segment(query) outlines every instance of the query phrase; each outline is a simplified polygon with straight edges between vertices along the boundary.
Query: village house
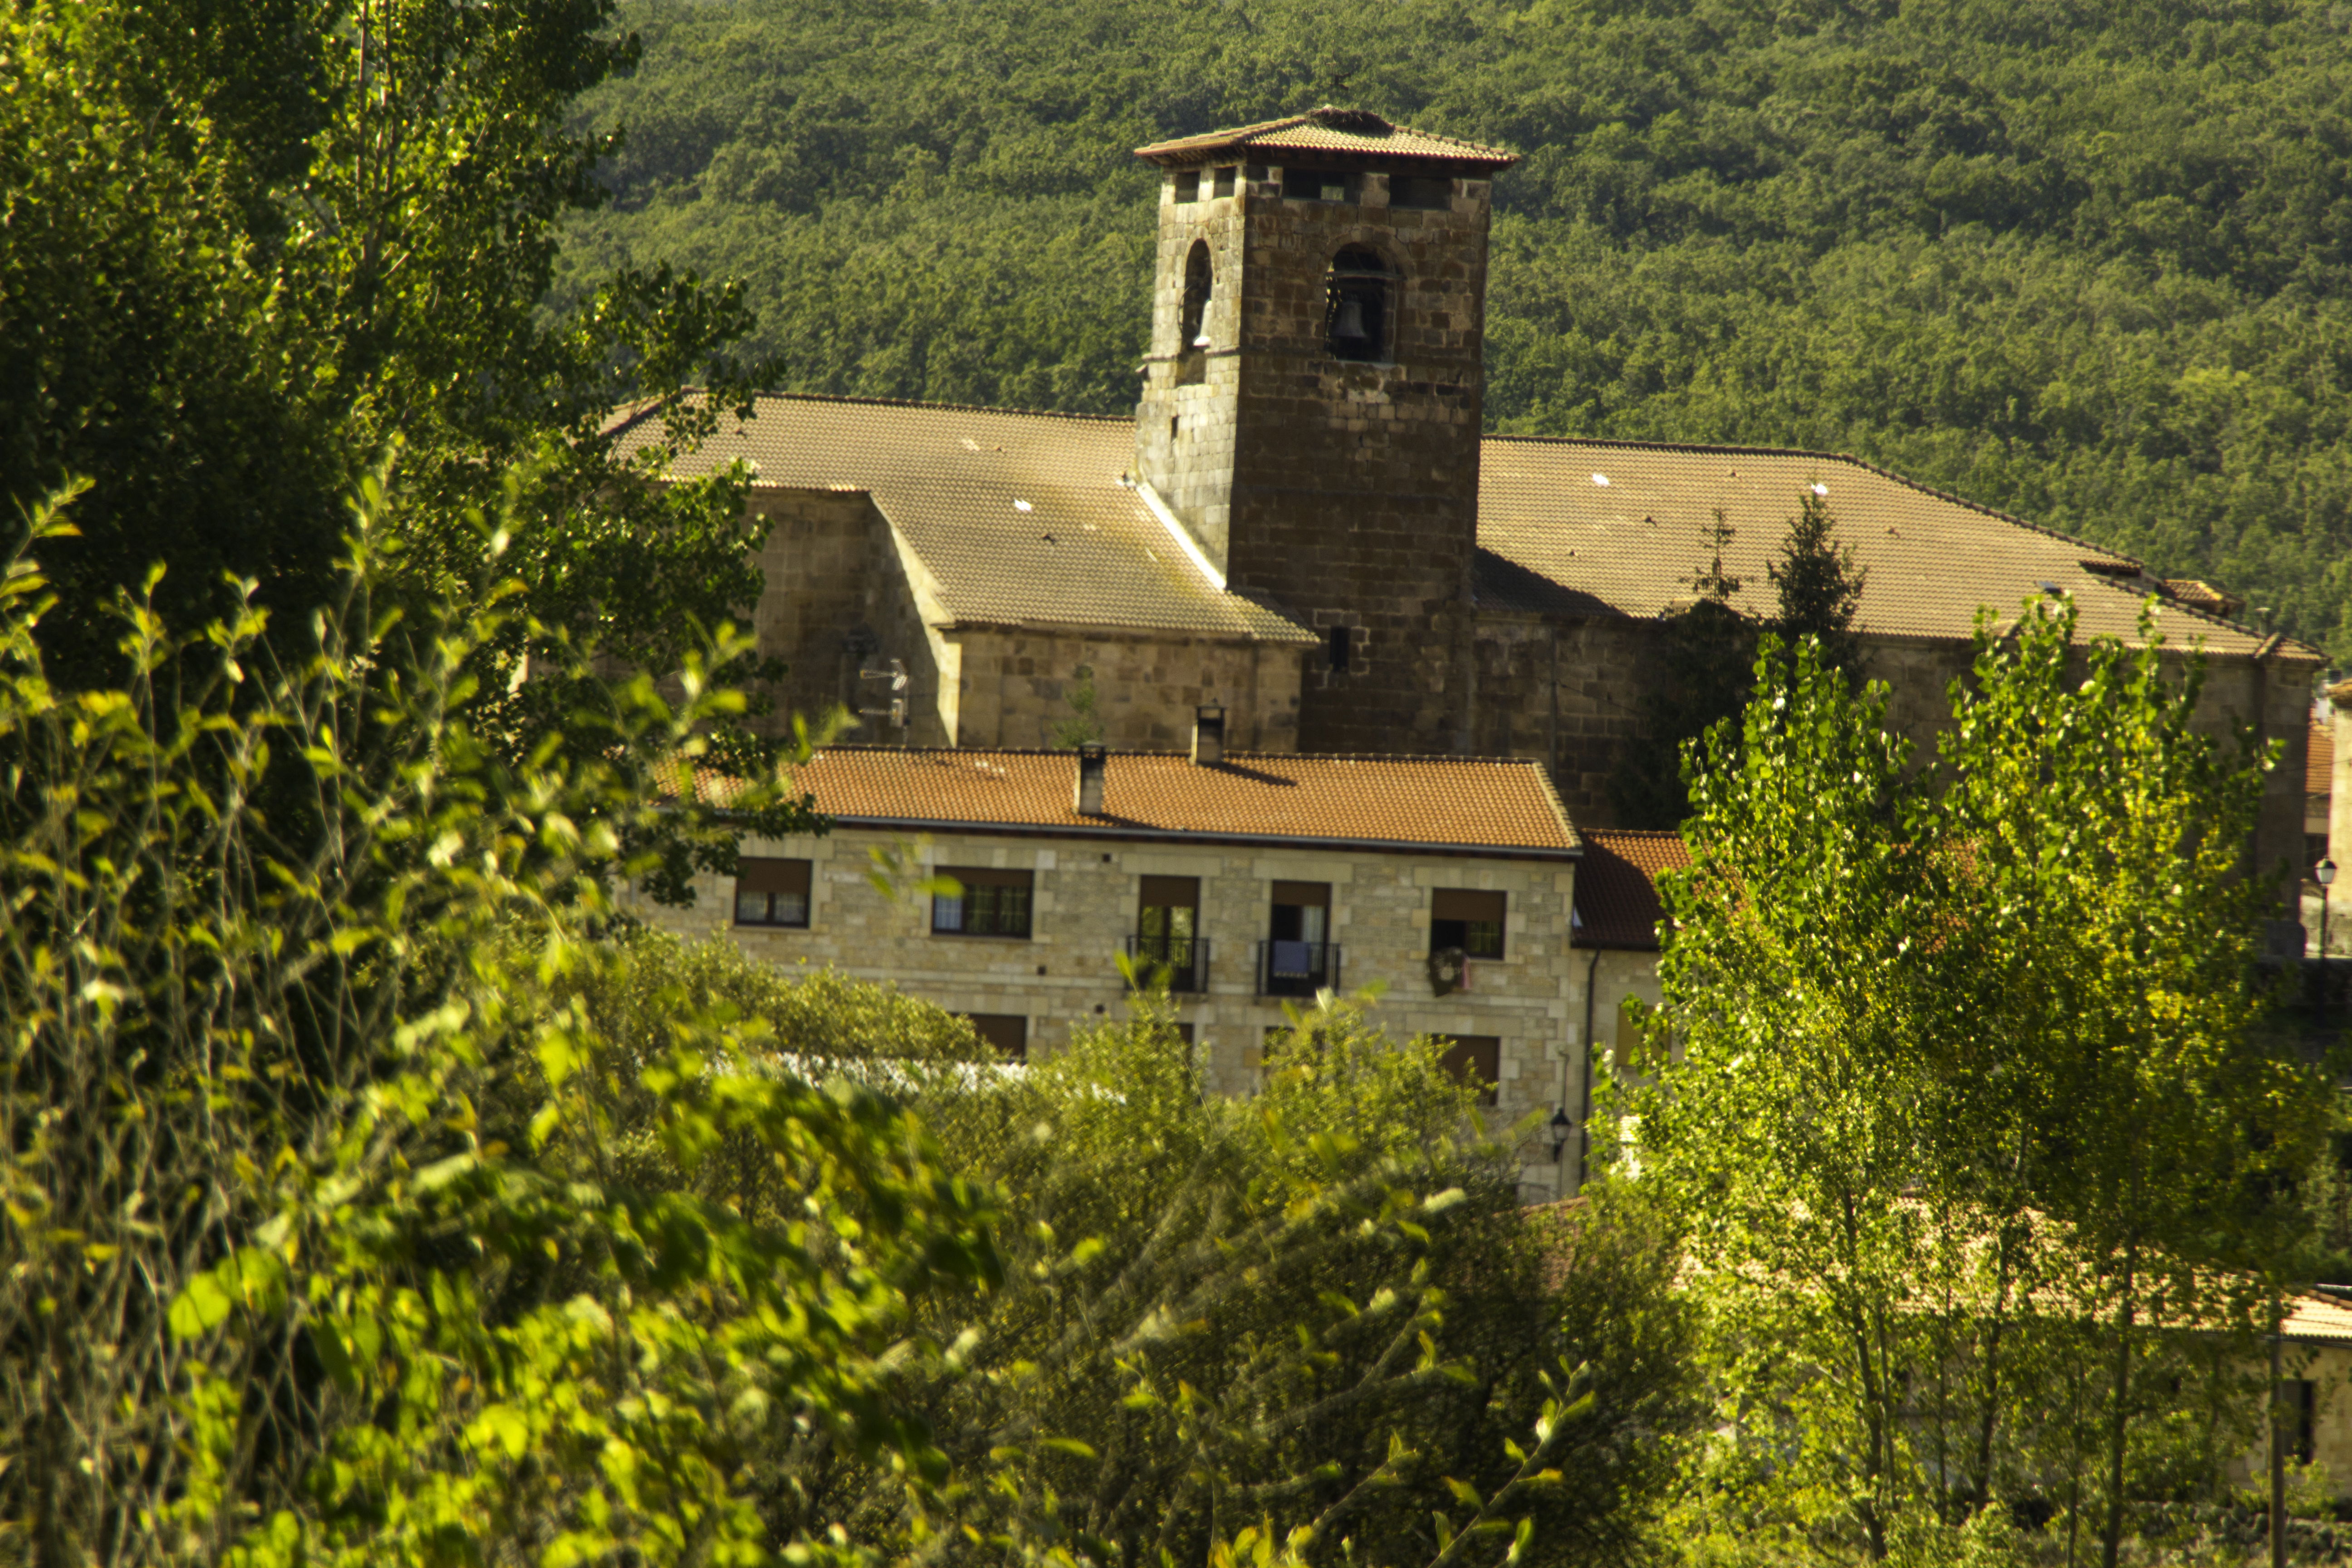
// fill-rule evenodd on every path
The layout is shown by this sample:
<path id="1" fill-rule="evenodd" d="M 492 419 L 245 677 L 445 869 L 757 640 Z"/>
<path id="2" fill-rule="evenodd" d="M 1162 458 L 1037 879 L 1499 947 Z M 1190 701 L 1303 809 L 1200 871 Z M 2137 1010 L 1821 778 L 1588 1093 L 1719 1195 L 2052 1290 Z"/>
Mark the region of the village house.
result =
<path id="1" fill-rule="evenodd" d="M 1129 969 L 1163 983 L 1210 1089 L 1247 1094 L 1258 1085 L 1266 1039 L 1322 992 L 1381 991 L 1377 1018 L 1394 1037 L 1439 1036 L 1456 1071 L 1484 1086 L 1492 1127 L 1540 1123 L 1523 1148 L 1522 1187 L 1536 1199 L 1575 1190 L 1592 1074 L 1585 1054 L 1599 984 L 1610 1010 L 1634 988 L 1655 999 L 1654 975 L 1598 971 L 1577 947 L 1579 866 L 1587 850 L 1538 764 L 1530 761 L 1224 752 L 1212 709 L 1190 752 L 827 747 L 795 772 L 834 822 L 825 835 L 746 844 L 736 878 L 703 877 L 692 909 L 644 911 L 679 935 L 721 935 L 781 967 L 824 966 L 898 987 L 969 1017 L 982 1038 L 1014 1061 L 1059 1048 L 1079 1027 L 1124 1016 Z M 1622 858 L 1603 852 L 1608 904 L 1591 922 L 1613 942 L 1654 944 Z"/>

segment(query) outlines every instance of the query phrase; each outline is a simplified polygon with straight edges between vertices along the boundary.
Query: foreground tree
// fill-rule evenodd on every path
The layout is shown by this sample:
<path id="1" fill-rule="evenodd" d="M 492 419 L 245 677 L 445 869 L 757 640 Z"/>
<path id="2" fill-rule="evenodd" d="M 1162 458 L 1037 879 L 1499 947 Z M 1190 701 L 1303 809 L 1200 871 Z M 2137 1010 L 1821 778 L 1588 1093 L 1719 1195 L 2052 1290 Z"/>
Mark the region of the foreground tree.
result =
<path id="1" fill-rule="evenodd" d="M 1936 769 L 1919 769 L 1885 721 L 1883 687 L 1856 693 L 1811 643 L 1797 649 L 1791 687 L 1760 693 L 1694 779 L 1693 868 L 1672 882 L 1660 1030 L 1678 1043 L 1673 1067 L 1624 1101 L 1642 1188 L 1680 1219 L 1715 1326 L 1713 1367 L 1728 1436 L 1705 1451 L 1699 1515 L 1725 1543 L 1779 1538 L 1866 1561 L 1978 1518 L 1993 1500 L 2051 1487 L 2072 1539 L 2087 1519 L 2112 1563 L 2134 1489 L 2181 1484 L 2158 1462 L 2158 1414 L 2140 1392 L 2152 1364 L 2195 1395 L 2206 1462 L 2236 1451 L 2251 1414 L 2231 1347 L 2249 1348 L 2291 1215 L 2264 1196 L 2308 1157 L 2326 1109 L 2322 1077 L 2254 1031 L 2259 891 L 2236 873 L 2269 757 L 2238 754 L 2191 730 L 2198 668 L 2178 668 L 2153 638 L 2075 647 L 2072 606 L 2034 600 L 2012 639 L 1984 627 Z"/>
<path id="2" fill-rule="evenodd" d="M 1554 1297 L 1488 1152 L 1454 1138 L 1466 1100 L 1426 1042 L 1402 1055 L 1334 1009 L 1307 1024 L 1351 1034 L 1327 1063 L 1302 1039 L 1262 1106 L 1202 1105 L 1172 1030 L 1154 1019 L 1026 1091 L 987 1072 L 969 1026 L 908 999 L 776 975 L 614 926 L 610 883 L 645 872 L 670 820 L 735 831 L 798 804 L 782 776 L 740 778 L 727 816 L 651 786 L 633 751 L 690 771 L 741 697 L 706 679 L 730 642 L 688 664 L 675 707 L 642 679 L 618 686 L 597 745 L 545 745 L 518 766 L 476 737 L 484 702 L 465 669 L 516 597 L 500 584 L 427 617 L 378 613 L 374 512 L 361 509 L 343 598 L 313 617 L 311 656 L 289 668 L 260 644 L 260 613 L 180 639 L 149 609 L 128 614 L 122 683 L 78 690 L 47 678 L 35 629 L 53 597 L 29 560 L 0 578 L 0 1110 L 11 1137 L 0 1240 L 0 1552 L 48 1568 L 141 1564 L 874 1563 L 939 1558 L 1068 1565 L 1104 1544 L 1164 1538 L 1197 1558 L 1249 1550 L 1279 1521 L 1284 1552 L 1328 1563 L 1354 1529 L 1393 1536 L 1407 1561 L 1521 1563 L 1547 1519 L 1605 1542 L 1634 1532 L 1652 1497 L 1611 1498 L 1656 1468 L 1615 1450 L 1632 1421 L 1670 1422 L 1671 1333 L 1610 1360 L 1603 1284 Z M 1591 1279 L 1654 1301 L 1668 1275 L 1663 1250 L 1593 1246 Z M 1007 1278 L 998 1183 L 1034 1210 Z M 294 776 L 314 792 L 307 812 L 268 810 L 257 786 Z M 1085 1161 L 1041 1161 L 1037 1127 L 1087 1146 Z M 910 1100 L 941 1114 L 948 1154 L 909 1112 Z M 1600 1389 L 1625 1395 L 1625 1418 L 1600 1418 Z M 1597 1497 L 1597 1524 L 1554 1500 Z"/>
<path id="3" fill-rule="evenodd" d="M 0 515 L 19 517 L 49 491 L 88 478 L 74 535 L 43 548 L 59 598 L 37 632 L 50 673 L 79 686 L 114 679 L 117 595 L 129 593 L 182 628 L 265 610 L 262 643 L 302 657 L 311 610 L 336 598 L 348 496 L 396 451 L 390 482 L 402 498 L 374 588 L 383 607 L 405 593 L 435 605 L 481 578 L 489 536 L 479 518 L 503 520 L 498 575 L 521 584 L 533 614 L 503 617 L 473 654 L 470 671 L 502 704 L 480 737 L 520 756 L 601 696 L 588 662 L 672 675 L 703 634 L 755 603 L 760 585 L 740 474 L 664 487 L 647 483 L 767 374 L 727 353 L 751 321 L 740 295 L 655 268 L 615 272 L 564 313 L 545 309 L 561 225 L 602 199 L 591 174 L 615 139 L 566 125 L 577 95 L 636 61 L 635 37 L 612 30 L 609 0 L 448 5 L 429 0 L 14 1 L 0 9 Z M 610 428 L 617 406 L 639 416 L 625 433 Z"/>

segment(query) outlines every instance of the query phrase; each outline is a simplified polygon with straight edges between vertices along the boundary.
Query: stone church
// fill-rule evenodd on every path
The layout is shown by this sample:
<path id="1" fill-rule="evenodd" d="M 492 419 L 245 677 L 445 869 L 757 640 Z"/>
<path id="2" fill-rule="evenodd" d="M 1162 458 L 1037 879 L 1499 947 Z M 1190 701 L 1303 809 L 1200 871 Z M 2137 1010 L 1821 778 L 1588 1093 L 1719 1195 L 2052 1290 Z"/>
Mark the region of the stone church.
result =
<path id="1" fill-rule="evenodd" d="M 1857 618 L 1872 674 L 1893 684 L 1897 722 L 1924 739 L 1941 717 L 1980 605 L 2009 616 L 2033 593 L 2070 593 L 2087 633 L 2129 637 L 2148 595 L 2168 644 L 2208 652 L 2207 718 L 2285 742 L 2257 850 L 2263 868 L 2301 858 L 2307 721 L 2318 650 L 2235 621 L 2236 601 L 2203 584 L 2158 581 L 2137 562 L 1838 455 L 1782 449 L 1498 437 L 1483 434 L 1483 327 L 1491 193 L 1515 155 L 1339 108 L 1139 148 L 1161 174 L 1151 338 L 1131 419 L 786 395 L 767 398 L 691 460 L 750 465 L 755 510 L 770 522 L 756 628 L 764 648 L 791 663 L 790 707 L 873 709 L 859 742 L 921 746 L 1039 748 L 1087 710 L 1114 751 L 1181 751 L 1199 704 L 1222 704 L 1234 750 L 1538 758 L 1579 827 L 1611 825 L 1607 782 L 1636 725 L 1662 621 L 1687 602 L 1717 512 L 1737 531 L 1726 562 L 1749 610 L 1769 611 L 1765 565 L 1807 492 L 1823 498 L 1868 575 Z M 905 669 L 903 723 L 888 717 L 887 685 L 859 676 L 893 664 Z"/>

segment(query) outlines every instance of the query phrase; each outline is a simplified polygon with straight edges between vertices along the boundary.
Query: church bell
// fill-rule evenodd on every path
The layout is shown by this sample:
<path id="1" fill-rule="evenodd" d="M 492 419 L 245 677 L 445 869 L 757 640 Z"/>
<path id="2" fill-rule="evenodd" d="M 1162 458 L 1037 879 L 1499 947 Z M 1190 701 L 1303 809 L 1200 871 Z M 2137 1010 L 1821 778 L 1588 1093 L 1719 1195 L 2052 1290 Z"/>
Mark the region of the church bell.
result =
<path id="1" fill-rule="evenodd" d="M 1357 299 L 1350 297 L 1342 300 L 1332 332 L 1333 339 L 1360 342 L 1367 341 L 1369 336 L 1364 325 L 1360 303 Z"/>

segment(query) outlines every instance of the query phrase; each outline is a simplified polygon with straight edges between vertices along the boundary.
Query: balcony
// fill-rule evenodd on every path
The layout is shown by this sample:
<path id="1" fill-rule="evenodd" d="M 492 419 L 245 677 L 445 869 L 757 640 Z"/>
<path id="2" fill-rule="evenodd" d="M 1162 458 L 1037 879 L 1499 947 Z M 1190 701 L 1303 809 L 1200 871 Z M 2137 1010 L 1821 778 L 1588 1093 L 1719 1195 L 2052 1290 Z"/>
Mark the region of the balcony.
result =
<path id="1" fill-rule="evenodd" d="M 1341 948 L 1335 943 L 1270 940 L 1256 943 L 1256 994 L 1261 996 L 1310 996 L 1324 988 L 1339 989 L 1341 960 Z"/>
<path id="2" fill-rule="evenodd" d="M 1202 994 L 1207 989 L 1210 963 L 1210 943 L 1204 939 L 1158 933 L 1130 935 L 1124 939 L 1123 949 L 1132 962 L 1138 981 L 1148 984 L 1158 975 L 1164 975 L 1171 994 Z"/>

